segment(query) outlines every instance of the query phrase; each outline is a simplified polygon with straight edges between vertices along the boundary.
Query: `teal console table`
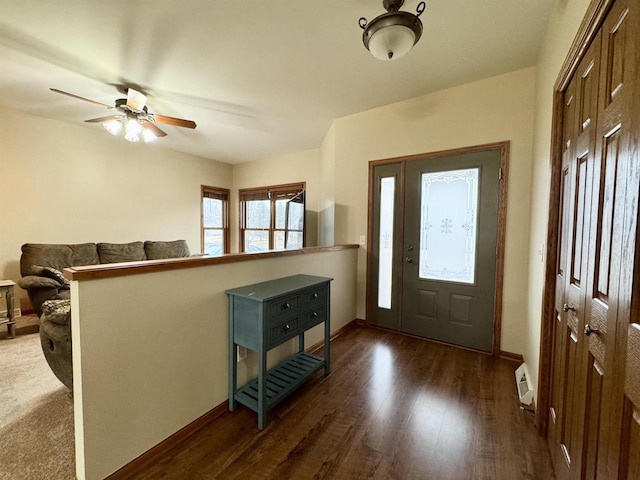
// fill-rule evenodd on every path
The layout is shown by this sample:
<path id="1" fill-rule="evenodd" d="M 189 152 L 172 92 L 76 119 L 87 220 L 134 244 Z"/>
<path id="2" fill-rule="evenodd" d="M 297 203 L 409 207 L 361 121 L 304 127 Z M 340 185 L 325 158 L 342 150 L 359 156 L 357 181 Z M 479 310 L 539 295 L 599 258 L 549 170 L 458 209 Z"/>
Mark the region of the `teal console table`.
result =
<path id="1" fill-rule="evenodd" d="M 267 410 L 274 406 L 308 379 L 313 374 L 323 368 L 326 376 L 330 373 L 330 278 L 307 275 L 295 275 L 227 290 L 229 305 L 229 410 L 234 411 L 238 402 L 258 413 L 258 429 L 265 429 Z M 257 352 L 259 366 L 258 378 L 237 389 L 237 346 L 242 346 Z M 267 351 L 297 336 L 298 338 L 298 353 L 267 371 Z M 304 332 L 324 321 L 324 356 L 320 357 L 304 351 Z"/>

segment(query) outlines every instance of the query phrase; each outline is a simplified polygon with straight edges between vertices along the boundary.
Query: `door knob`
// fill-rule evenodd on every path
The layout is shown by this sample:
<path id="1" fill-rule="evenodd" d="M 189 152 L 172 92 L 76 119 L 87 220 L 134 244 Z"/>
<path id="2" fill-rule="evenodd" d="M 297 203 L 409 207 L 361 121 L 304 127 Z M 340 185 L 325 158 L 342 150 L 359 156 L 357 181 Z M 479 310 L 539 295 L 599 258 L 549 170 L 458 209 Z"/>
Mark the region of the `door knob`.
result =
<path id="1" fill-rule="evenodd" d="M 405 259 L 406 263 L 412 263 L 413 261 L 412 257 L 406 257 Z"/>
<path id="2" fill-rule="evenodd" d="M 411 245 L 406 245 L 406 247 L 407 251 L 411 251 L 413 250 L 413 246 Z"/>
<path id="3" fill-rule="evenodd" d="M 589 324 L 586 324 L 584 328 L 584 333 L 586 336 L 590 336 L 592 334 L 599 335 L 600 333 L 601 332 L 597 329 L 592 328 Z"/>
<path id="4" fill-rule="evenodd" d="M 575 312 L 577 311 L 575 307 L 571 305 L 565 303 L 563 306 L 563 311 L 566 312 L 571 311 Z"/>

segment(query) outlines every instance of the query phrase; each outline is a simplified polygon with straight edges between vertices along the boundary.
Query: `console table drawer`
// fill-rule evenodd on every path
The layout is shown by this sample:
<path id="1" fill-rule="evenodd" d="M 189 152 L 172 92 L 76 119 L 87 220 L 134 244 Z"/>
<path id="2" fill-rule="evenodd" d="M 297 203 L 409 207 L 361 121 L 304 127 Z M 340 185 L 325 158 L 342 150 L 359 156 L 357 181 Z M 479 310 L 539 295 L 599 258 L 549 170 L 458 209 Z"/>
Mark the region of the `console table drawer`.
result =
<path id="1" fill-rule="evenodd" d="M 296 313 L 299 309 L 300 301 L 300 295 L 284 297 L 273 300 L 268 303 L 268 308 L 270 319 L 272 320 L 283 315 Z"/>
<path id="2" fill-rule="evenodd" d="M 322 306 L 325 302 L 327 286 L 323 285 L 316 288 L 303 292 L 301 295 L 305 304 L 308 306 Z"/>
<path id="3" fill-rule="evenodd" d="M 282 321 L 270 327 L 270 334 L 268 346 L 266 347 L 270 349 L 287 340 L 294 337 L 299 334 L 299 317 L 293 317 Z"/>
<path id="4" fill-rule="evenodd" d="M 309 328 L 325 321 L 327 317 L 326 314 L 326 307 L 322 306 L 307 312 L 302 316 L 303 326 L 304 330 Z"/>

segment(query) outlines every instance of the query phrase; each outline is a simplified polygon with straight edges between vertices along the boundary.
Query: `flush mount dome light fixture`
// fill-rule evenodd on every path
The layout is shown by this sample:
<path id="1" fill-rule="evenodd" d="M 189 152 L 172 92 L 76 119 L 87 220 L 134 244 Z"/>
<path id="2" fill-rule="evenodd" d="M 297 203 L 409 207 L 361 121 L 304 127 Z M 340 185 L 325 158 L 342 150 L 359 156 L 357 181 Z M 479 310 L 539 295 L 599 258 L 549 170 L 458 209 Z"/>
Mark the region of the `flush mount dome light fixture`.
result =
<path id="1" fill-rule="evenodd" d="M 399 10 L 405 0 L 383 0 L 383 6 L 388 12 L 377 17 L 368 23 L 365 17 L 359 18 L 359 24 L 363 31 L 363 44 L 376 58 L 383 60 L 390 60 L 402 57 L 407 54 L 420 38 L 423 30 L 422 23 L 419 17 L 425 10 L 425 1 L 420 2 L 417 7 L 417 15 Z"/>

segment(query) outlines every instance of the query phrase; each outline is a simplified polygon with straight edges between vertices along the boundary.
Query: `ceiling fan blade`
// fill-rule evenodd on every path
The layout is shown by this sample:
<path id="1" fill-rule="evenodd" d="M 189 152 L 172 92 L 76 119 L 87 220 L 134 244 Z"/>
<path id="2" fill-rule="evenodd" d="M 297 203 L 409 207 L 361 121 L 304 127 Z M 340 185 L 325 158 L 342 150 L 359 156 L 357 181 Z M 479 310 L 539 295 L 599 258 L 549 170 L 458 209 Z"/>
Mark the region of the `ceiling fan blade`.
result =
<path id="1" fill-rule="evenodd" d="M 123 115 L 111 115 L 109 116 L 95 118 L 87 120 L 85 120 L 85 122 L 90 123 L 96 123 L 105 122 L 113 120 L 119 120 L 125 118 L 125 116 Z"/>
<path id="2" fill-rule="evenodd" d="M 143 110 L 147 100 L 147 96 L 140 92 L 132 88 L 128 88 L 127 93 L 127 101 L 126 105 L 134 110 L 139 111 Z"/>
<path id="3" fill-rule="evenodd" d="M 187 128 L 195 129 L 197 124 L 193 121 L 157 114 L 153 114 L 155 121 L 165 124 Z"/>
<path id="4" fill-rule="evenodd" d="M 115 107 L 106 104 L 83 97 L 54 88 L 50 88 L 51 91 L 74 98 L 81 100 L 101 106 L 109 109 L 113 109 Z"/>
<path id="5" fill-rule="evenodd" d="M 163 137 L 167 135 L 167 133 L 162 130 L 153 123 L 149 121 L 141 121 L 142 126 L 147 129 L 154 133 L 155 137 Z"/>

